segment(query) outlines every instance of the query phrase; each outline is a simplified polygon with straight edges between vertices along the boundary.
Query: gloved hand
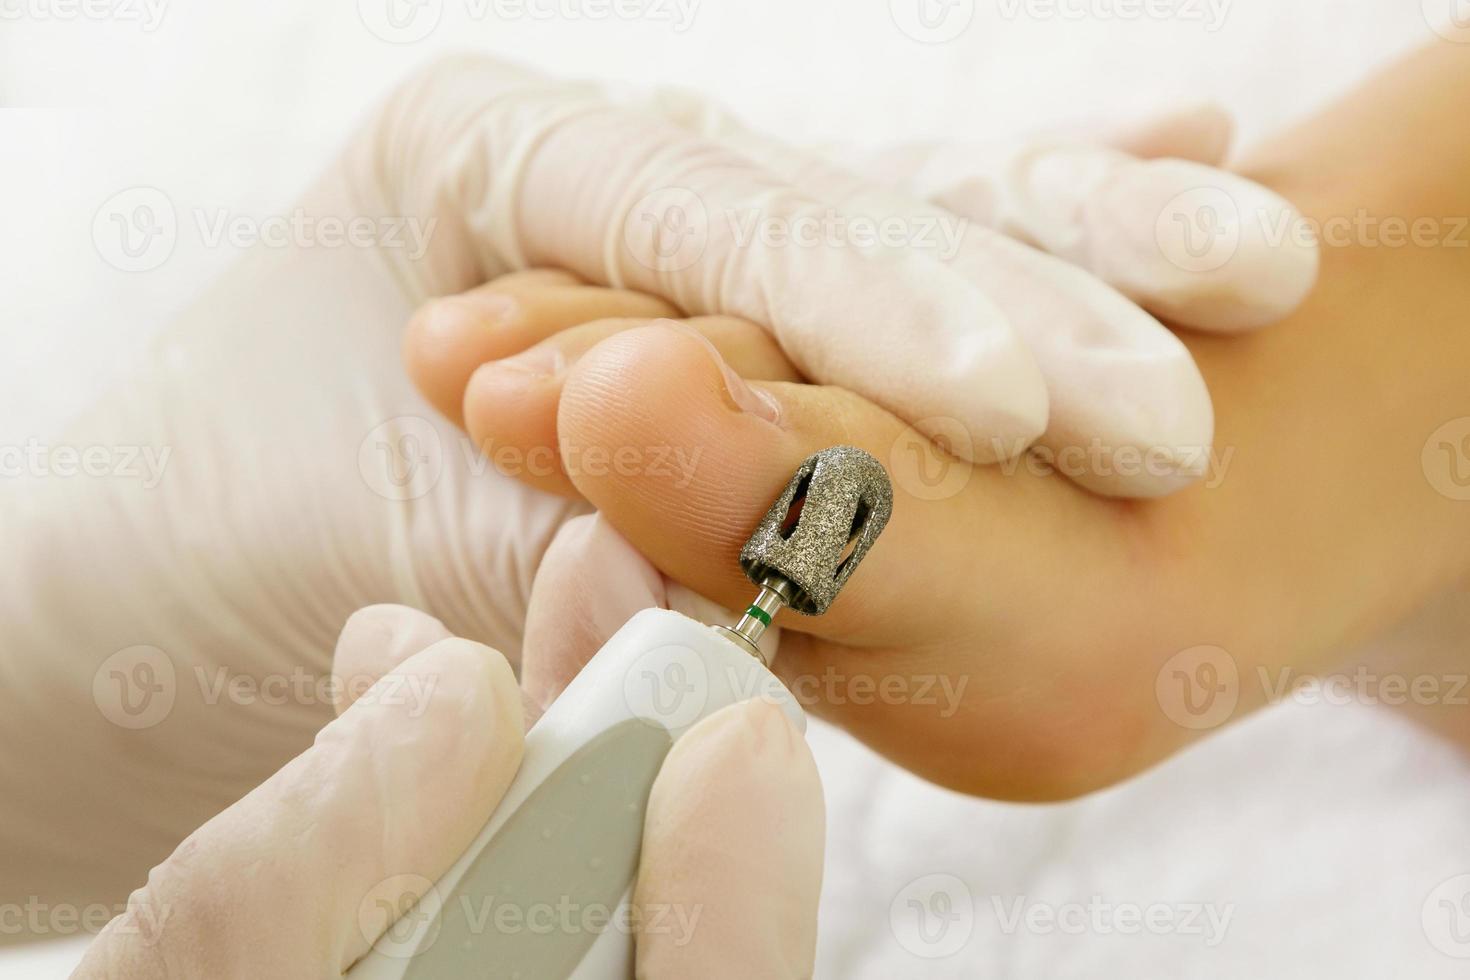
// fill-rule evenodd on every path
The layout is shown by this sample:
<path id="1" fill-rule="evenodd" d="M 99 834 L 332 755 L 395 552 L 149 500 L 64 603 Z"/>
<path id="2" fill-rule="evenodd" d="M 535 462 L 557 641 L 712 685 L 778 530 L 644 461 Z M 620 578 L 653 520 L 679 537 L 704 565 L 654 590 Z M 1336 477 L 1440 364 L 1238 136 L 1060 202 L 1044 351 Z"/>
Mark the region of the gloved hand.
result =
<path id="1" fill-rule="evenodd" d="M 1298 306 L 1315 280 L 1319 258 L 1315 240 L 1292 206 L 1267 188 L 1222 168 L 1231 148 L 1234 121 L 1215 105 L 1202 105 L 1141 124 L 1090 135 L 1058 135 L 1016 141 L 955 141 L 870 148 L 837 146 L 818 153 L 779 143 L 750 130 L 718 107 L 676 91 L 647 95 L 647 104 L 690 129 L 735 147 L 799 186 L 823 191 L 857 213 L 895 213 L 904 203 L 893 191 L 910 195 L 907 210 L 923 214 L 950 213 L 1073 263 L 1170 322 L 1200 330 L 1227 333 L 1256 329 L 1275 323 Z M 966 236 L 962 246 L 978 283 L 1005 298 L 1014 293 L 989 266 L 1009 261 L 1009 254 L 980 263 L 989 235 Z M 1020 306 L 1006 311 L 1030 344 L 1044 343 L 1060 331 L 1063 340 L 1078 342 L 1071 321 L 1054 324 Z M 1075 277 L 1078 292 L 1085 297 L 1091 288 Z M 851 173 L 832 160 L 851 161 Z"/>
<path id="2" fill-rule="evenodd" d="M 958 216 L 749 133 L 707 105 L 673 93 L 628 99 L 632 109 L 578 103 L 568 87 L 537 88 L 533 79 L 477 61 L 472 68 L 425 79 L 425 87 L 463 87 L 462 97 L 432 96 L 430 104 L 458 107 L 454 122 L 416 118 L 409 145 L 433 145 L 423 128 L 459 137 L 431 159 L 420 160 L 393 209 L 463 216 L 462 229 L 482 243 L 479 281 L 528 265 L 566 268 L 596 285 L 624 287 L 663 297 L 688 314 L 735 314 L 769 328 L 787 356 L 810 381 L 846 386 L 892 412 L 967 461 L 990 462 L 1019 455 L 1037 438 L 1056 451 L 1078 446 L 1154 452 L 1156 471 L 1138 474 L 1079 472 L 1074 477 L 1098 492 L 1132 496 L 1165 493 L 1200 477 L 1214 428 L 1208 395 L 1187 351 L 1162 325 L 1093 275 L 986 226 L 987 222 L 1098 268 L 1131 292 L 1199 327 L 1243 329 L 1273 321 L 1301 301 L 1316 276 L 1316 246 L 1297 236 L 1299 217 L 1286 200 L 1242 178 L 1184 160 L 1140 162 L 1120 151 L 1087 147 L 994 151 L 919 183 L 963 208 Z M 443 309 L 426 311 L 427 328 L 444 355 L 425 368 L 452 372 L 495 356 L 496 339 L 462 340 Z M 1206 230 L 1228 235 L 1229 254 L 1192 255 L 1194 221 L 1222 221 Z M 494 139 L 456 119 L 470 111 L 491 123 Z M 1236 215 L 1199 212 L 1220 197 L 1232 203 Z M 667 117 L 680 128 L 648 126 L 648 111 Z M 417 106 L 426 97 L 410 86 L 405 95 Z M 971 176 L 951 191 L 954 169 Z M 611 159 L 588 148 L 617 148 Z"/>
<path id="3" fill-rule="evenodd" d="M 453 636 L 434 618 L 403 606 L 373 606 L 354 614 L 342 631 L 332 666 L 348 698 L 309 749 L 194 833 L 129 897 L 128 908 L 95 939 L 74 977 L 122 980 L 188 977 L 338 978 L 459 857 L 501 800 L 521 761 L 523 719 L 516 679 L 506 659 L 493 649 Z M 637 975 L 650 978 L 802 978 L 812 974 L 824 828 L 821 786 L 806 742 L 776 706 L 757 700 L 729 706 L 695 725 L 669 754 L 651 792 L 634 901 L 648 926 L 637 934 Z M 558 909 L 524 908 L 514 920 L 496 910 L 495 923 L 540 923 Z M 588 909 L 575 909 L 559 926 L 589 929 Z"/>
<path id="4" fill-rule="evenodd" d="M 639 199 L 673 183 L 697 189 L 710 207 L 783 219 L 826 214 L 828 209 L 736 153 L 639 111 L 605 107 L 586 86 L 553 85 L 493 61 L 469 60 L 444 63 L 401 88 L 301 203 L 311 217 L 412 219 L 429 239 L 421 256 L 399 238 L 331 249 L 308 241 L 255 249 L 160 334 L 150 354 L 47 448 L 106 449 L 119 464 L 102 474 L 35 472 L 5 483 L 0 669 L 7 676 L 7 710 L 0 713 L 0 861 L 8 894 L 85 902 L 120 893 L 186 834 L 300 751 L 331 713 L 316 686 L 328 668 L 322 653 L 349 612 L 370 602 L 401 601 L 432 611 L 456 634 L 487 642 L 517 660 L 532 575 L 556 529 L 584 503 L 546 498 L 497 473 L 450 425 L 432 420 L 400 369 L 401 326 L 426 298 L 468 289 L 524 262 L 546 262 L 656 289 L 658 297 L 597 290 L 557 296 L 541 319 L 573 325 L 594 314 L 650 318 L 699 308 L 757 313 L 809 379 L 849 384 L 919 422 L 933 413 L 961 422 L 980 456 L 995 444 L 1010 453 L 1045 427 L 1046 388 L 1070 390 L 1065 372 L 1044 379 L 991 296 L 942 262 L 890 249 L 750 247 L 734 251 L 726 227 L 683 269 L 659 262 Z M 1131 400 L 1121 418 L 1130 439 L 1167 443 L 1180 425 L 1198 437 L 1203 388 L 1175 339 L 1095 282 L 1074 297 L 1075 268 L 991 236 L 990 246 L 1033 291 L 1012 289 L 1010 304 L 1059 303 L 1058 320 L 1082 308 L 1095 331 L 1077 352 L 1078 392 L 1108 367 Z"/>

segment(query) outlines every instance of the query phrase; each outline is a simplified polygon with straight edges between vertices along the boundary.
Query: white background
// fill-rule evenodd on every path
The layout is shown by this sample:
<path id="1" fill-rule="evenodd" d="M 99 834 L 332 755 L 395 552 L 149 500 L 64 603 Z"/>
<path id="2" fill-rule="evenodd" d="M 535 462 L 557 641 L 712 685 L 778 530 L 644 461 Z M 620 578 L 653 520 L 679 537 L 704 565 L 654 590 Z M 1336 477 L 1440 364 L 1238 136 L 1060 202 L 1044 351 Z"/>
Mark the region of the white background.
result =
<path id="1" fill-rule="evenodd" d="M 105 265 L 91 242 L 91 219 L 109 195 L 140 184 L 160 188 L 178 205 L 280 214 L 357 119 L 394 81 L 441 50 L 470 47 L 501 53 L 558 73 L 688 86 L 718 96 L 751 121 L 793 139 L 879 142 L 912 137 L 971 139 L 1134 118 L 1160 108 L 1212 99 L 1235 111 L 1247 141 L 1309 112 L 1400 51 L 1440 40 L 1429 25 L 1448 21 L 1458 0 L 1334 3 L 1323 0 L 947 0 L 924 0 L 949 42 L 921 43 L 901 30 L 921 0 L 697 0 L 655 5 L 644 19 L 578 17 L 575 0 L 498 4 L 468 0 L 332 0 L 92 1 L 100 15 L 78 15 L 75 0 L 0 0 L 0 268 L 0 442 L 44 434 L 133 358 L 146 338 L 234 256 L 185 236 L 167 265 L 133 276 Z M 1463 757 L 1382 708 L 1288 704 L 1268 711 L 1133 783 L 1071 805 L 1038 809 L 959 799 L 885 766 L 826 729 L 813 733 L 827 785 L 831 828 L 820 971 L 826 977 L 1465 977 L 1470 961 L 1449 958 L 1428 940 L 1420 917 L 1435 886 L 1470 869 L 1470 768 Z M 1002 931 L 997 906 L 1086 903 L 1095 895 L 1112 904 L 1208 904 L 1234 910 L 1223 943 L 1210 947 L 1202 936 Z M 973 902 L 969 939 L 951 958 L 920 959 L 900 941 L 906 883 L 935 873 L 956 874 Z M 0 975 L 57 976 L 77 955 L 72 947 L 0 955 Z M 394 44 L 373 33 L 393 2 L 422 38 Z"/>

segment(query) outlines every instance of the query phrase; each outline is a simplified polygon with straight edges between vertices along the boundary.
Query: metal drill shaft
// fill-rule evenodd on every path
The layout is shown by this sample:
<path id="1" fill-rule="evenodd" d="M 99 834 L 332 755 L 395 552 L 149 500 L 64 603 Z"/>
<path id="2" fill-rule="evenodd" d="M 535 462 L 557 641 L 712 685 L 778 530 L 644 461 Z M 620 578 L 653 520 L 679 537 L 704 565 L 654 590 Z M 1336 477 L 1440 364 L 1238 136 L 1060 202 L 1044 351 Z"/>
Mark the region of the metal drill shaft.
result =
<path id="1" fill-rule="evenodd" d="M 734 631 L 747 639 L 752 643 L 756 643 L 771 624 L 773 617 L 786 603 L 790 587 L 788 583 L 775 576 L 770 576 L 763 582 L 759 593 L 734 627 Z"/>

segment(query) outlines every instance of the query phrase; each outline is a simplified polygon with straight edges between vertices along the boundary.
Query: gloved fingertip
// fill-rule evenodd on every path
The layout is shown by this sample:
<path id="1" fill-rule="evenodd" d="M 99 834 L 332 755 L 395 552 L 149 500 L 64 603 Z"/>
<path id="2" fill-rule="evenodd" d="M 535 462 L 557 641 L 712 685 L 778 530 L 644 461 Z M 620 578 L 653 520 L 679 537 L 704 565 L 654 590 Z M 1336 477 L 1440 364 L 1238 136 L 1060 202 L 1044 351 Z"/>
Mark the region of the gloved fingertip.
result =
<path id="1" fill-rule="evenodd" d="M 376 604 L 359 609 L 350 616 L 341 630 L 334 653 L 332 671 L 335 686 L 341 695 L 334 703 L 337 713 L 341 713 L 379 680 L 415 654 L 452 635 L 442 623 L 428 614 L 407 606 L 392 604 Z"/>
<path id="2" fill-rule="evenodd" d="M 449 636 L 433 643 L 398 667 L 384 679 L 390 681 L 400 674 L 416 673 L 433 681 L 435 685 L 425 693 L 429 699 L 424 712 L 440 707 L 465 715 L 467 724 L 473 728 L 475 715 L 484 718 L 482 723 L 493 739 L 503 737 L 519 744 L 519 735 L 524 729 L 521 704 L 522 692 L 514 671 L 506 657 L 492 647 L 464 638 Z M 482 688 L 474 679 L 484 680 Z"/>
<path id="3" fill-rule="evenodd" d="M 697 741 L 689 743 L 679 757 L 678 765 L 699 756 L 705 763 L 715 756 L 741 760 L 735 772 L 746 773 L 760 781 L 780 782 L 788 779 L 803 790 L 791 801 L 797 806 L 807 803 L 821 803 L 821 789 L 814 758 L 806 739 L 777 704 L 761 698 L 755 698 L 720 709 L 693 727 L 687 735 L 697 735 Z"/>
<path id="4" fill-rule="evenodd" d="M 818 276 L 812 281 L 832 283 L 822 300 L 833 307 L 830 322 L 844 328 L 823 330 L 814 319 L 775 332 L 792 359 L 807 375 L 854 391 L 930 435 L 935 427 L 961 427 L 975 437 L 951 451 L 968 462 L 987 463 L 1022 450 L 1045 431 L 1048 421 L 1047 382 L 1032 352 L 1000 305 L 974 280 L 930 255 L 885 252 L 854 267 Z M 963 248 L 967 240 L 961 221 L 954 248 Z M 787 289 L 813 287 L 810 281 Z"/>
<path id="5" fill-rule="evenodd" d="M 1229 459 L 1218 459 L 1214 449 L 1214 411 L 1208 387 L 1188 350 L 1176 336 L 1159 327 L 1147 343 L 1113 351 L 1112 356 L 1097 362 L 1080 361 L 1071 365 L 1074 383 L 1058 395 L 1055 411 L 1056 425 L 1039 440 L 1038 452 L 1067 478 L 1102 497 L 1149 498 L 1167 495 L 1209 476 L 1213 479 Z"/>
<path id="6" fill-rule="evenodd" d="M 1123 128 L 1107 139 L 1112 146 L 1143 159 L 1176 158 L 1214 166 L 1221 164 L 1229 154 L 1235 131 L 1234 118 L 1222 105 L 1210 102 L 1175 109 L 1146 121 Z"/>
<path id="7" fill-rule="evenodd" d="M 1167 319 L 1189 327 L 1217 332 L 1237 332 L 1260 328 L 1282 319 L 1302 303 L 1315 284 L 1319 262 L 1318 240 L 1297 209 L 1273 191 L 1240 176 L 1180 160 L 1156 160 L 1119 167 L 1086 203 L 1090 267 L 1121 291 Z"/>
<path id="8" fill-rule="evenodd" d="M 473 789 L 497 800 L 520 763 L 525 729 L 521 690 L 513 670 L 501 652 L 471 640 L 451 636 L 435 641 L 394 667 L 359 697 L 351 709 L 319 733 L 316 748 L 342 759 L 372 758 L 377 775 L 370 783 L 384 822 L 393 825 L 399 812 L 414 813 L 434 803 L 432 796 Z M 422 843 L 404 838 L 404 846 L 418 848 Z"/>
<path id="9" fill-rule="evenodd" d="M 524 750 L 521 693 L 510 665 L 499 651 L 463 638 L 449 637 L 434 643 L 395 667 L 319 735 L 311 751 L 316 757 L 313 777 L 277 791 L 302 813 L 299 819 L 311 829 L 299 838 L 315 842 L 316 850 L 295 872 L 322 896 L 310 896 L 313 902 L 338 913 L 329 920 L 341 969 L 357 960 L 387 924 L 375 910 L 386 895 L 396 902 L 438 879 L 467 846 L 503 797 L 520 765 Z"/>
<path id="10" fill-rule="evenodd" d="M 600 647 L 637 611 L 667 605 L 663 575 L 599 513 L 573 517 L 560 528 L 546 552 L 534 580 L 524 634 L 522 680 L 531 699 L 544 711 Z"/>
<path id="11" fill-rule="evenodd" d="M 807 742 L 776 705 L 759 699 L 725 707 L 697 724 L 674 747 L 661 770 L 650 797 L 635 903 L 648 912 L 647 922 L 656 910 L 672 928 L 640 935 L 637 950 L 637 975 L 650 978 L 807 977 L 813 972 L 826 814 L 820 780 Z"/>

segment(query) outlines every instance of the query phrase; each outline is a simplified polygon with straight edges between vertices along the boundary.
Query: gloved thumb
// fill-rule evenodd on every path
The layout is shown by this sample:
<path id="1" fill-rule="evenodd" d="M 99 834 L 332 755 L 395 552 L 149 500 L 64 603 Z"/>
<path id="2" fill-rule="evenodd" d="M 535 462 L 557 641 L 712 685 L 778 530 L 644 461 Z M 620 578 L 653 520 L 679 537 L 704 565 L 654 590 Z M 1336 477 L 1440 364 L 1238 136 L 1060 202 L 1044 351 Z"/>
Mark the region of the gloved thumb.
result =
<path id="1" fill-rule="evenodd" d="M 778 707 L 759 699 L 728 706 L 696 724 L 670 751 L 650 794 L 635 901 L 650 924 L 660 912 L 671 927 L 641 933 L 637 949 L 637 976 L 654 980 L 773 978 L 796 980 L 813 976 L 823 864 L 825 813 L 822 787 L 809 745 Z"/>

